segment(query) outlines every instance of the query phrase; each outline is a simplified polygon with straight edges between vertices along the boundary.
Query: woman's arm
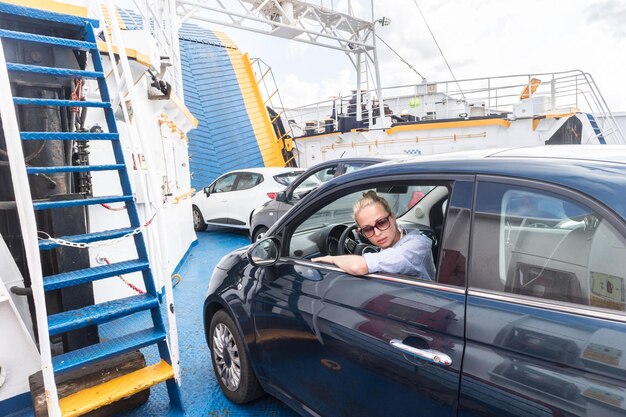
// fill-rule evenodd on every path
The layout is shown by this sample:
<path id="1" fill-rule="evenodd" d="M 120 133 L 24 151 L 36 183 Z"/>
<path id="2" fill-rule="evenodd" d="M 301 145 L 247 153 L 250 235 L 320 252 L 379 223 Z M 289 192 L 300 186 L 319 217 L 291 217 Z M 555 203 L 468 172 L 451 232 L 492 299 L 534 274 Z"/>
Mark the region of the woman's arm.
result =
<path id="1" fill-rule="evenodd" d="M 311 261 L 321 263 L 328 263 L 336 265 L 344 271 L 350 274 L 355 275 L 364 275 L 368 273 L 368 268 L 365 260 L 363 256 L 357 255 L 340 255 L 338 256 L 325 256 L 316 258 L 312 258 Z"/>

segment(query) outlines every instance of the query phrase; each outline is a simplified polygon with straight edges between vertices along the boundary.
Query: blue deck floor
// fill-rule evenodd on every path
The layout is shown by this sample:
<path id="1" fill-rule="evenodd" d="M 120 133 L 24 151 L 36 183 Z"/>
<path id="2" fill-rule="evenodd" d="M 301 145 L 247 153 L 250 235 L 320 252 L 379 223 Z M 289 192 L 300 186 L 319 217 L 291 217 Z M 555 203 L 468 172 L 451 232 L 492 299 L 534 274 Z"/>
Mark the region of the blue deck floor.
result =
<path id="1" fill-rule="evenodd" d="M 182 280 L 174 289 L 179 339 L 182 390 L 185 409 L 185 414 L 170 409 L 165 384 L 160 384 L 152 388 L 150 398 L 147 403 L 131 412 L 119 414 L 126 417 L 171 416 L 235 417 L 242 416 L 294 417 L 298 415 L 278 400 L 268 396 L 245 406 L 239 406 L 232 403 L 222 394 L 213 373 L 210 355 L 204 336 L 202 317 L 202 309 L 206 288 L 215 264 L 227 253 L 234 249 L 248 244 L 249 240 L 245 234 L 220 231 L 198 232 L 198 244 L 192 248 L 180 272 Z M 140 325 L 136 317 L 132 316 L 100 327 L 100 337 L 104 338 L 113 333 L 116 326 L 123 326 L 127 330 Z M 158 356 L 155 348 L 142 349 L 148 362 L 154 362 Z M 32 411 L 26 411 L 12 415 L 12 417 L 29 417 L 33 415 Z"/>

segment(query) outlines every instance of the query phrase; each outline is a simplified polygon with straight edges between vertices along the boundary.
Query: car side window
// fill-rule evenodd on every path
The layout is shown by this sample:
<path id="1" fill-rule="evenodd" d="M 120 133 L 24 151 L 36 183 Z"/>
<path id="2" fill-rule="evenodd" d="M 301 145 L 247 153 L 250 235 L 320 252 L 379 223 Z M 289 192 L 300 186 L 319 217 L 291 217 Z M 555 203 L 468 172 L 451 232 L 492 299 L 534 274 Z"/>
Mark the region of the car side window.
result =
<path id="1" fill-rule="evenodd" d="M 365 167 L 371 165 L 368 163 L 348 163 L 344 164 L 344 170 L 345 170 L 344 174 L 347 174 L 361 169 Z"/>
<path id="2" fill-rule="evenodd" d="M 387 201 L 391 210 L 399 216 L 396 221 L 405 236 L 409 234 L 418 234 L 424 236 L 430 247 L 429 261 L 431 265 L 428 269 L 431 279 L 435 279 L 434 263 L 439 249 L 438 244 L 445 217 L 440 214 L 443 204 L 449 197 L 449 186 L 440 184 L 411 184 L 406 182 L 401 184 L 370 184 L 365 188 L 339 195 L 331 201 L 325 200 L 326 204 L 313 210 L 309 215 L 303 216 L 293 230 L 287 246 L 288 257 L 309 259 L 327 255 L 361 254 L 371 252 L 379 252 L 378 248 L 355 230 L 358 226 L 353 220 L 353 205 L 369 190 L 373 190 Z M 425 196 L 412 209 L 407 211 L 408 204 L 414 193 L 420 190 Z M 392 271 L 382 270 L 376 273 L 395 273 Z M 423 262 L 423 259 L 415 259 L 416 262 Z M 408 259 L 410 264 L 414 259 Z M 410 278 L 420 278 L 416 275 Z M 430 215 L 435 212 L 439 214 Z"/>
<path id="3" fill-rule="evenodd" d="M 545 299 L 621 311 L 626 311 L 625 286 L 626 272 L 626 239 L 600 214 L 584 204 L 553 192 L 521 186 L 499 183 L 480 182 L 478 188 L 472 238 L 472 272 L 470 278 L 470 286 L 484 289 Z"/>
<path id="4" fill-rule="evenodd" d="M 249 189 L 259 184 L 262 177 L 260 174 L 250 173 L 240 173 L 236 188 L 236 191 Z"/>
<path id="5" fill-rule="evenodd" d="M 238 174 L 233 172 L 232 174 L 228 174 L 221 178 L 217 180 L 212 188 L 211 192 L 216 193 L 227 192 L 233 190 L 233 185 Z"/>
<path id="6" fill-rule="evenodd" d="M 301 183 L 293 190 L 292 199 L 295 200 L 299 200 L 307 194 L 324 183 L 328 181 L 333 178 L 337 170 L 337 164 L 332 166 L 327 166 L 318 170 L 308 174 L 307 178 Z"/>

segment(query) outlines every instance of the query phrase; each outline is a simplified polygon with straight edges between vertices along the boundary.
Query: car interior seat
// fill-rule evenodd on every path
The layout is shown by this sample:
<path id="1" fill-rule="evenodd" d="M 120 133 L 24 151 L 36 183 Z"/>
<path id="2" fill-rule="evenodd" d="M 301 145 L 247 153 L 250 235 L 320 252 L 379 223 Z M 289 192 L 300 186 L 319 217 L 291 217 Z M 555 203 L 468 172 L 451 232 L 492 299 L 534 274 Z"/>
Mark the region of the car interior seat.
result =
<path id="1" fill-rule="evenodd" d="M 550 253 L 544 253 L 538 265 L 513 257 L 511 261 L 509 277 L 511 278 L 507 290 L 514 293 L 554 300 L 570 302 L 580 304 L 587 304 L 585 295 L 587 288 L 586 280 L 588 259 L 593 235 L 593 227 L 589 226 L 595 216 L 580 206 L 566 202 L 564 202 L 563 208 L 568 219 L 571 224 L 572 230 L 566 233 L 557 243 Z M 531 229 L 525 234 L 540 233 L 540 230 L 535 231 Z M 522 240 L 523 235 L 519 235 Z"/>

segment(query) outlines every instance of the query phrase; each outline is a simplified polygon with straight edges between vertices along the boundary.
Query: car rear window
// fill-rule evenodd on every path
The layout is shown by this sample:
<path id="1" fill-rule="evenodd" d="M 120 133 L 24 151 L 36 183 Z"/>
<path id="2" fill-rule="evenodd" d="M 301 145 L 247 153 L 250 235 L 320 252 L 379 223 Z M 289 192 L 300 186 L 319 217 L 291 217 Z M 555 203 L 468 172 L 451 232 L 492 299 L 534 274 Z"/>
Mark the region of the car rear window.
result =
<path id="1" fill-rule="evenodd" d="M 295 172 L 291 172 L 280 174 L 278 174 L 273 177 L 276 182 L 282 185 L 287 186 L 291 184 L 295 179 L 301 175 L 301 172 L 293 171 Z"/>

